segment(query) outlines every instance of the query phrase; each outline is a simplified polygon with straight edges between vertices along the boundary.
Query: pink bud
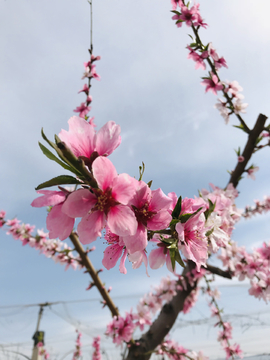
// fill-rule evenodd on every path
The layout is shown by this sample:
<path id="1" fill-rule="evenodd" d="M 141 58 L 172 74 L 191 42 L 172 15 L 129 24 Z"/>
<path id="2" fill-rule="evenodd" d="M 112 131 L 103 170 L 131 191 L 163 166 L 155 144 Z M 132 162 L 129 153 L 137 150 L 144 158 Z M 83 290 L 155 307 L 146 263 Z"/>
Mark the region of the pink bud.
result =
<path id="1" fill-rule="evenodd" d="M 240 163 L 244 161 L 246 159 L 242 156 L 238 156 L 238 162 L 240 162 Z"/>

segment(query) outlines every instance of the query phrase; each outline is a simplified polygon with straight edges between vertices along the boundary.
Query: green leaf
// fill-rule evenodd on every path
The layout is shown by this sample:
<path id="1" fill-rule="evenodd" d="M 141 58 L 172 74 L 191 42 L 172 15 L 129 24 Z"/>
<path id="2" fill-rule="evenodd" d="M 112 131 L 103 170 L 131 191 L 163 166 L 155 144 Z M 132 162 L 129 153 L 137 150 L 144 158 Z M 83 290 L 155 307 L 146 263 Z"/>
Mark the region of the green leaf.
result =
<path id="1" fill-rule="evenodd" d="M 233 127 L 238 128 L 247 133 L 247 132 L 242 124 L 238 125 L 233 125 Z"/>
<path id="2" fill-rule="evenodd" d="M 171 226 L 175 225 L 179 222 L 181 221 L 178 219 L 172 219 L 172 220 L 169 226 Z"/>
<path id="3" fill-rule="evenodd" d="M 171 261 L 173 272 L 175 268 L 175 249 L 169 249 L 169 250 Z"/>
<path id="4" fill-rule="evenodd" d="M 180 19 L 176 21 L 176 24 L 184 22 L 184 20 Z"/>
<path id="5" fill-rule="evenodd" d="M 82 183 L 75 178 L 71 176 L 66 175 L 62 175 L 57 177 L 56 177 L 41 184 L 36 187 L 35 190 L 39 190 L 44 188 L 54 186 L 66 184 L 80 184 Z"/>
<path id="6" fill-rule="evenodd" d="M 152 182 L 152 180 L 147 183 L 147 184 L 149 188 L 151 188 Z"/>
<path id="7" fill-rule="evenodd" d="M 175 10 L 171 10 L 171 12 L 175 13 L 177 15 L 181 15 L 181 13 L 180 12 Z"/>
<path id="8" fill-rule="evenodd" d="M 214 204 L 210 199 L 208 199 L 209 207 L 204 213 L 207 221 L 208 218 L 214 210 L 216 205 L 216 201 Z"/>
<path id="9" fill-rule="evenodd" d="M 213 227 L 211 230 L 207 231 L 205 235 L 208 237 L 209 236 L 213 233 L 214 229 Z"/>
<path id="10" fill-rule="evenodd" d="M 188 46 L 193 47 L 195 47 L 199 44 L 195 43 L 192 43 Z"/>
<path id="11" fill-rule="evenodd" d="M 39 141 L 39 146 L 45 156 L 51 160 L 52 160 L 56 162 L 60 165 L 65 169 L 71 171 L 70 167 L 60 160 L 48 149 L 42 144 Z"/>
<path id="12" fill-rule="evenodd" d="M 203 207 L 199 208 L 196 212 L 192 213 L 189 213 L 181 215 L 180 218 L 181 223 L 185 223 L 186 222 L 192 217 L 196 215 L 202 208 Z"/>
<path id="13" fill-rule="evenodd" d="M 177 203 L 172 213 L 173 220 L 174 219 L 178 219 L 180 214 L 181 210 L 182 197 L 180 196 L 178 199 Z"/>
<path id="14" fill-rule="evenodd" d="M 181 267 L 182 266 L 184 269 L 185 267 L 185 265 L 182 259 L 178 249 L 175 251 L 175 261 L 177 261 Z"/>

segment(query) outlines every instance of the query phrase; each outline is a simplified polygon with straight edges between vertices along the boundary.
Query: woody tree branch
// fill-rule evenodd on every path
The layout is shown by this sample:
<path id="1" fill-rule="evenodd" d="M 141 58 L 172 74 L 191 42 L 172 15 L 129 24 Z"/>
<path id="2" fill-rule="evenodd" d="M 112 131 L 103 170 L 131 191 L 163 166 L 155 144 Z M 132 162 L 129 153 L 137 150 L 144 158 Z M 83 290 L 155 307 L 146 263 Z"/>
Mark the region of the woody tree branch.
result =
<path id="1" fill-rule="evenodd" d="M 237 187 L 238 183 L 239 182 L 242 175 L 245 171 L 245 168 L 252 155 L 254 151 L 256 146 L 256 142 L 259 136 L 264 129 L 267 118 L 265 115 L 261 114 L 260 113 L 255 124 L 254 128 L 250 131 L 246 145 L 242 154 L 244 161 L 242 162 L 238 162 L 235 168 L 232 172 L 231 177 L 228 183 L 232 183 L 234 187 Z"/>

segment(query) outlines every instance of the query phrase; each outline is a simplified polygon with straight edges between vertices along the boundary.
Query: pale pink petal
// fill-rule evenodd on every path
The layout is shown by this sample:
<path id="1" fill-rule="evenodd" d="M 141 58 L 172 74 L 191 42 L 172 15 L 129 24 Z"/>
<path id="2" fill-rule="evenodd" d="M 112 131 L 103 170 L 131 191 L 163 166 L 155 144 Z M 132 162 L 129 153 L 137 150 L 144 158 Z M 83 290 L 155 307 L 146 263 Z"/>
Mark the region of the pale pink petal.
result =
<path id="1" fill-rule="evenodd" d="M 143 251 L 146 247 L 148 242 L 147 241 L 147 231 L 145 227 L 140 223 L 139 222 L 137 230 L 135 235 L 129 236 L 124 236 L 123 239 L 126 246 L 130 254 L 133 254 L 138 251 Z"/>
<path id="2" fill-rule="evenodd" d="M 156 231 L 157 230 L 166 229 L 169 225 L 172 219 L 172 217 L 168 211 L 166 210 L 159 212 L 150 219 L 148 220 L 147 224 L 147 228 L 150 230 Z"/>
<path id="3" fill-rule="evenodd" d="M 152 193 L 151 205 L 150 206 L 151 211 L 156 211 L 165 210 L 169 209 L 172 203 L 172 199 L 165 195 L 161 189 L 159 188 L 160 189 L 153 190 Z"/>
<path id="4" fill-rule="evenodd" d="M 53 207 L 49 213 L 46 220 L 47 229 L 49 230 L 49 238 L 51 239 L 60 238 L 58 239 L 63 240 L 65 239 L 69 236 L 73 229 L 74 223 L 74 219 L 73 219 L 65 214 L 61 211 L 62 205 L 63 204 L 58 204 Z"/>
<path id="5" fill-rule="evenodd" d="M 118 260 L 121 256 L 123 251 L 123 246 L 119 246 L 119 244 L 114 244 L 107 247 L 104 252 L 104 256 L 102 262 L 103 266 L 108 270 L 109 270 L 115 266 Z"/>
<path id="6" fill-rule="evenodd" d="M 38 194 L 43 194 L 43 196 L 36 198 L 31 204 L 31 206 L 35 207 L 52 206 L 56 205 L 63 202 L 65 199 L 66 195 L 61 191 L 41 190 L 37 191 Z"/>
<path id="7" fill-rule="evenodd" d="M 95 211 L 91 213 L 82 218 L 82 219 L 78 226 L 78 231 L 79 239 L 82 244 L 88 244 L 96 240 L 97 237 L 101 237 L 101 232 L 105 225 L 105 216 L 103 212 L 99 211 Z"/>
<path id="8" fill-rule="evenodd" d="M 89 159 L 94 150 L 94 143 L 95 131 L 92 125 L 80 117 L 76 116 L 72 116 L 68 121 L 69 125 L 69 131 L 63 130 L 63 128 L 59 134 L 59 137 L 72 151 L 76 156 L 85 156 Z"/>
<path id="9" fill-rule="evenodd" d="M 128 206 L 122 205 L 118 205 L 111 208 L 108 214 L 107 220 L 110 230 L 115 234 L 121 236 L 133 235 L 136 233 L 137 227 L 137 221 L 134 213 Z"/>
<path id="10" fill-rule="evenodd" d="M 97 200 L 96 196 L 86 189 L 79 189 L 79 190 L 72 192 L 64 203 L 63 206 L 62 211 L 69 216 L 74 218 L 78 217 L 82 217 L 86 215 L 92 208 L 95 204 L 96 204 Z"/>
<path id="11" fill-rule="evenodd" d="M 96 180 L 100 189 L 104 191 L 108 188 L 111 188 L 114 178 L 117 177 L 117 173 L 115 168 L 111 161 L 108 159 L 104 157 L 101 156 L 94 160 L 94 161 L 92 165 L 93 173 L 94 177 Z"/>
<path id="12" fill-rule="evenodd" d="M 184 241 L 185 237 L 184 231 L 184 227 L 180 222 L 178 223 L 177 223 L 175 228 L 178 234 L 178 237 L 180 241 Z"/>
<path id="13" fill-rule="evenodd" d="M 148 259 L 149 259 L 149 265 L 152 269 L 156 269 L 160 268 L 164 265 L 166 258 L 166 254 L 164 254 L 164 248 L 160 247 L 159 247 L 155 249 L 151 251 L 151 252 Z"/>
<path id="14" fill-rule="evenodd" d="M 169 252 L 169 250 L 166 257 L 166 263 L 167 269 L 171 272 L 175 274 L 175 271 L 173 271 L 172 264 Z M 175 268 L 176 270 L 176 265 Z"/>
<path id="15" fill-rule="evenodd" d="M 125 267 L 125 263 L 127 255 L 127 249 L 125 249 L 122 257 L 120 261 L 120 264 L 119 269 L 121 273 L 125 274 L 127 273 L 127 269 Z"/>
<path id="16" fill-rule="evenodd" d="M 96 149 L 96 150 L 99 154 L 100 155 L 109 155 L 120 145 L 121 141 L 120 133 L 121 129 L 119 125 L 116 125 L 113 121 L 109 121 L 100 129 L 96 135 L 95 143 Z"/>
<path id="17" fill-rule="evenodd" d="M 112 194 L 115 199 L 116 200 L 126 206 L 134 194 L 135 192 L 135 188 L 133 178 L 127 174 L 121 174 L 115 178 L 113 182 L 112 190 Z"/>
<path id="18" fill-rule="evenodd" d="M 132 254 L 129 254 L 129 259 L 132 263 L 132 268 L 135 269 L 139 268 L 143 262 L 146 268 L 146 273 L 149 278 L 149 276 L 147 266 L 148 266 L 148 262 L 147 257 L 145 253 L 145 251 L 138 251 Z"/>

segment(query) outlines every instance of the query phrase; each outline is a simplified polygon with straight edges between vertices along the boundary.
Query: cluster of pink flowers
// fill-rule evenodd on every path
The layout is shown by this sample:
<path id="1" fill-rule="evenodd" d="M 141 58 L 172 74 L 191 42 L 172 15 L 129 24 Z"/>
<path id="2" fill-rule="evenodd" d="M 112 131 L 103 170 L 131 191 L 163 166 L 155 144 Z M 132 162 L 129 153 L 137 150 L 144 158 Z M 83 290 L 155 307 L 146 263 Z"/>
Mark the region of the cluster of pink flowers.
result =
<path id="1" fill-rule="evenodd" d="M 136 326 L 133 321 L 134 319 L 132 312 L 132 311 L 130 313 L 126 312 L 126 314 L 125 318 L 118 316 L 119 317 L 114 316 L 112 321 L 107 325 L 107 329 L 105 334 L 113 339 L 113 343 L 117 344 L 118 345 L 122 345 L 124 341 L 125 342 L 129 342 L 132 338 L 133 333 L 136 327 Z"/>
<path id="2" fill-rule="evenodd" d="M 93 355 L 92 356 L 92 360 L 102 360 L 102 356 L 100 350 L 100 336 L 96 336 L 98 337 L 94 337 L 93 341 L 92 346 L 94 349 Z"/>
<path id="3" fill-rule="evenodd" d="M 239 217 L 234 204 L 234 199 L 237 195 L 237 191 L 230 185 L 224 190 L 214 187 L 211 193 L 203 189 L 200 198 L 181 200 L 181 210 L 175 219 L 173 212 L 179 201 L 175 193 L 165 195 L 161 189 L 153 190 L 144 182 L 135 179 L 126 174 L 118 174 L 112 163 L 106 156 L 111 153 L 119 142 L 119 133 L 117 125 L 107 124 L 96 134 L 92 133 L 93 126 L 79 118 L 71 118 L 70 123 L 70 132 L 62 131 L 59 135 L 69 146 L 77 157 L 81 155 L 91 159 L 94 150 L 97 157 L 89 164 L 89 168 L 96 182 L 96 187 L 85 185 L 81 188 L 71 191 L 61 187 L 59 191 L 41 190 L 37 191 L 43 195 L 32 202 L 32 207 L 53 206 L 47 217 L 47 226 L 50 238 L 58 237 L 62 240 L 68 237 L 74 225 L 76 218 L 81 218 L 77 229 L 80 240 L 84 245 L 95 241 L 98 236 L 102 237 L 102 229 L 106 229 L 105 238 L 108 242 L 108 246 L 104 253 L 103 264 L 107 269 L 111 269 L 122 255 L 119 271 L 126 273 L 124 264 L 127 254 L 135 269 L 143 263 L 147 266 L 147 259 L 145 251 L 149 239 L 157 245 L 156 249 L 152 250 L 149 257 L 150 267 L 156 269 L 162 266 L 166 261 L 168 269 L 173 272 L 169 249 L 174 241 L 176 247 L 186 258 L 196 262 L 198 270 L 205 265 L 208 257 L 208 242 L 210 242 L 210 249 L 215 252 L 228 241 L 235 222 Z M 174 223 L 176 238 L 166 236 L 166 229 Z M 215 211 L 206 216 L 209 211 L 209 200 L 215 205 Z M 89 153 L 85 150 L 90 148 Z"/>
<path id="4" fill-rule="evenodd" d="M 270 211 L 270 196 L 265 196 L 264 200 L 263 201 L 255 200 L 254 199 L 255 205 L 254 207 L 248 206 L 246 206 L 245 210 L 242 214 L 243 217 L 248 218 L 257 214 L 262 214 L 267 212 Z"/>
<path id="5" fill-rule="evenodd" d="M 187 6 L 184 1 L 180 0 L 171 0 L 174 16 L 171 18 L 176 21 L 177 27 L 182 27 L 183 22 L 190 27 L 191 25 L 196 38 L 186 47 L 189 51 L 188 58 L 193 60 L 195 63 L 195 69 L 201 69 L 206 70 L 206 63 L 210 64 L 210 71 L 208 76 L 203 78 L 202 85 L 206 86 L 205 92 L 211 91 L 216 96 L 218 91 L 222 91 L 226 100 L 219 99 L 216 107 L 227 124 L 229 120 L 229 116 L 234 112 L 237 116 L 240 113 L 246 113 L 245 109 L 249 104 L 241 102 L 244 96 L 238 92 L 243 90 L 237 81 L 225 82 L 221 82 L 217 73 L 223 67 L 228 68 L 226 61 L 223 56 L 219 56 L 216 50 L 211 43 L 204 45 L 202 44 L 201 40 L 198 40 L 198 31 L 200 27 L 206 28 L 207 24 L 203 22 L 202 18 L 199 11 L 199 4 L 194 4 L 191 8 L 188 2 Z M 179 11 L 177 10 L 179 6 Z"/>
<path id="6" fill-rule="evenodd" d="M 81 346 L 82 346 L 81 342 L 81 338 L 82 334 L 77 330 L 76 331 L 78 334 L 76 340 L 75 347 L 75 351 L 74 351 L 72 360 L 79 360 L 79 359 L 82 355 Z"/>
<path id="7" fill-rule="evenodd" d="M 90 105 L 92 101 L 92 97 L 90 94 L 90 82 L 92 78 L 94 78 L 98 80 L 100 80 L 100 76 L 97 74 L 96 70 L 96 66 L 94 63 L 95 61 L 100 60 L 100 56 L 96 56 L 92 55 L 89 61 L 85 63 L 84 62 L 85 71 L 83 75 L 82 79 L 88 78 L 88 84 L 84 84 L 83 88 L 79 91 L 79 93 L 84 92 L 86 96 L 86 101 L 84 102 L 74 110 L 74 112 L 79 113 L 79 117 L 80 117 L 87 120 L 88 118 L 87 114 L 88 114 L 91 109 Z M 94 118 L 90 118 L 89 120 L 90 124 L 92 122 Z"/>
<path id="8" fill-rule="evenodd" d="M 188 27 L 192 26 L 199 27 L 201 26 L 205 28 L 207 27 L 207 23 L 204 23 L 199 10 L 200 4 L 195 4 L 190 9 L 189 7 L 185 5 L 184 1 L 180 0 L 172 0 L 171 2 L 173 10 L 175 14 L 172 19 L 176 21 L 177 27 L 181 27 L 184 22 Z M 177 11 L 178 6 L 180 11 Z"/>
<path id="9" fill-rule="evenodd" d="M 242 100 L 245 97 L 239 92 L 243 90 L 243 89 L 238 83 L 237 81 L 233 81 L 229 82 L 223 82 L 223 87 L 222 91 L 230 97 L 228 98 L 230 99 L 226 98 L 224 99 L 226 100 L 218 99 L 218 103 L 214 106 L 220 111 L 221 116 L 225 119 L 226 125 L 229 121 L 229 116 L 233 113 L 239 115 L 239 113 L 246 113 L 246 110 L 245 110 L 248 105 L 247 103 L 243 103 Z"/>
<path id="10" fill-rule="evenodd" d="M 49 354 L 44 347 L 44 344 L 41 342 L 40 341 L 37 345 L 37 346 L 39 349 L 39 355 L 43 356 L 43 359 L 45 360 L 49 360 L 50 355 Z"/>
<path id="11" fill-rule="evenodd" d="M 199 353 L 192 351 L 186 349 L 180 345 L 175 341 L 168 338 L 163 342 L 163 343 L 158 346 L 155 352 L 156 354 L 163 355 L 167 355 L 170 360 L 187 360 L 185 359 L 194 360 L 208 360 L 209 358 L 203 355 L 203 354 L 200 350 Z"/>
<path id="12" fill-rule="evenodd" d="M 251 286 L 249 290 L 249 294 L 255 296 L 256 298 L 263 299 L 266 301 L 270 301 L 270 244 L 263 243 L 261 247 L 254 250 L 252 254 L 247 253 L 246 249 L 243 247 L 239 247 L 233 242 L 232 242 L 226 246 L 226 248 L 221 249 L 221 255 L 217 256 L 222 260 L 224 266 L 228 267 L 233 274 L 238 277 L 239 281 L 243 281 L 246 277 L 250 280 Z"/>
<path id="13" fill-rule="evenodd" d="M 118 316 L 113 318 L 112 322 L 109 323 L 107 327 L 106 335 L 112 338 L 114 343 L 121 345 L 125 342 L 129 342 L 132 338 L 134 332 L 136 328 L 140 328 L 141 331 L 143 331 L 145 326 L 152 324 L 152 320 L 156 314 L 162 307 L 165 302 L 169 302 L 176 294 L 176 290 L 178 287 L 177 280 L 173 280 L 169 277 L 162 278 L 160 284 L 154 287 L 153 291 L 152 291 L 145 295 L 139 302 L 136 309 L 136 313 L 133 313 L 132 308 L 129 313 L 127 311 L 125 318 Z"/>
<path id="14" fill-rule="evenodd" d="M 48 235 L 41 230 L 37 230 L 37 233 L 34 237 L 33 232 L 35 227 L 28 224 L 21 224 L 21 221 L 15 218 L 11 220 L 5 220 L 5 212 L 1 210 L 0 215 L 0 221 L 1 227 L 5 225 L 8 229 L 7 234 L 12 235 L 15 240 L 20 240 L 23 246 L 27 245 L 40 251 L 40 253 L 45 255 L 46 257 L 51 258 L 56 262 L 65 265 L 65 271 L 71 266 L 75 270 L 78 266 L 81 267 L 81 260 L 79 256 L 75 257 L 72 252 L 72 250 L 67 244 L 62 242 L 58 240 L 48 239 Z"/>
<path id="15" fill-rule="evenodd" d="M 242 352 L 239 345 L 238 344 L 230 345 L 230 341 L 232 338 L 232 327 L 230 323 L 228 322 L 224 322 L 222 319 L 221 312 L 219 308 L 218 309 L 217 301 L 220 297 L 220 292 L 216 289 L 212 291 L 209 284 L 209 281 L 207 281 L 207 288 L 206 293 L 210 296 L 211 300 L 209 303 L 210 309 L 211 307 L 211 312 L 213 317 L 217 318 L 218 322 L 214 325 L 222 328 L 222 329 L 218 334 L 218 340 L 221 344 L 226 354 L 226 358 L 227 360 L 231 358 L 234 359 L 234 356 L 237 355 L 241 358 L 243 357 Z"/>

